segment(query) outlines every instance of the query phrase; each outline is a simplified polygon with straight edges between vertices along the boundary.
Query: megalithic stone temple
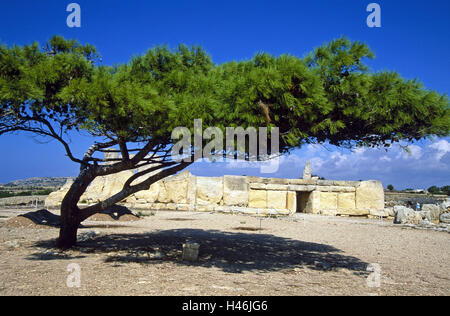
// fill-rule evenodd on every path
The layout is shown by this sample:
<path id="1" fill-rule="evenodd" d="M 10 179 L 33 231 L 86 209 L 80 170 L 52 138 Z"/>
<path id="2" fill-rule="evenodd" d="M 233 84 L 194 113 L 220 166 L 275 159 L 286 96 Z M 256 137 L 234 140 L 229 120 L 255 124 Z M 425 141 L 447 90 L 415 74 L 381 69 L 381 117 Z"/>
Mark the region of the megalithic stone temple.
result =
<path id="1" fill-rule="evenodd" d="M 138 192 L 120 203 L 132 209 L 147 210 L 206 211 L 255 214 L 262 215 L 291 215 L 295 213 L 308 213 L 334 216 L 338 215 L 361 216 L 367 216 L 384 212 L 384 191 L 381 181 L 346 181 L 322 180 L 311 176 L 311 164 L 307 162 L 302 179 L 289 179 L 242 176 L 204 177 L 192 175 L 188 170 L 156 182 L 148 190 Z M 80 202 L 87 204 L 97 203 L 119 192 L 127 179 L 137 171 L 131 170 L 112 175 L 96 178 L 81 198 Z M 47 207 L 52 208 L 59 207 L 64 196 L 72 183 L 68 181 L 60 190 L 49 195 L 45 202 Z"/>

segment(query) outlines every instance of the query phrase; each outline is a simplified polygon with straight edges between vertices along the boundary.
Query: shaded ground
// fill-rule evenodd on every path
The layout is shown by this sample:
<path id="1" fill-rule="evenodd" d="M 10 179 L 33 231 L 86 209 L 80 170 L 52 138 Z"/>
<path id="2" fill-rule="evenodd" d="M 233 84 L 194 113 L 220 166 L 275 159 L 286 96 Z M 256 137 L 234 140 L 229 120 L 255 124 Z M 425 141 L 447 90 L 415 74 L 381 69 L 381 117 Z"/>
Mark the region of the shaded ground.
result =
<path id="1" fill-rule="evenodd" d="M 450 234 L 442 232 L 413 230 L 374 220 L 304 216 L 288 219 L 261 219 L 246 216 L 200 213 L 159 212 L 138 222 L 85 222 L 79 232 L 80 243 L 77 248 L 61 253 L 52 249 L 58 229 L 40 229 L 0 227 L 0 295 L 112 295 L 363 295 L 450 295 Z M 198 263 L 186 263 L 181 260 L 182 245 L 187 239 L 200 243 L 200 254 Z M 77 263 L 81 269 L 81 288 L 67 288 L 68 264 Z M 381 269 L 380 287 L 372 287 L 373 273 L 367 270 L 368 265 L 376 263 Z"/>
<path id="2" fill-rule="evenodd" d="M 44 209 L 42 210 L 28 212 L 10 218 L 6 217 L 7 219 L 3 226 L 9 228 L 56 228 L 60 227 L 60 216 L 52 213 Z M 130 222 L 139 220 L 140 219 L 127 208 L 122 206 L 113 206 L 113 207 L 101 213 L 92 216 L 87 220 L 92 221 L 113 221 Z M 79 226 L 83 228 L 83 225 Z"/>

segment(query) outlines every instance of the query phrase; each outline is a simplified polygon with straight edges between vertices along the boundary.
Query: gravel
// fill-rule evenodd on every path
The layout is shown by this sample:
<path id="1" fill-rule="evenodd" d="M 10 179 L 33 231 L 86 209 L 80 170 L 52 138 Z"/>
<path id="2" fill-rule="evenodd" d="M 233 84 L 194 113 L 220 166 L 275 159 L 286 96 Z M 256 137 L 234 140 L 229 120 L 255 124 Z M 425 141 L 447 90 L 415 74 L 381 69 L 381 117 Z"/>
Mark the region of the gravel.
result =
<path id="1" fill-rule="evenodd" d="M 206 213 L 156 212 L 154 216 L 144 218 L 136 222 L 85 222 L 79 232 L 79 244 L 69 251 L 61 252 L 52 247 L 59 230 L 54 228 L 45 229 L 6 227 L 4 218 L 0 220 L 0 295 L 248 295 L 253 296 L 270 295 L 450 295 L 450 234 L 446 231 L 418 229 L 381 220 L 316 216 L 301 214 L 287 218 L 260 218 L 248 216 Z M 200 243 L 199 260 L 194 263 L 182 261 L 182 244 L 187 241 Z M 80 267 L 81 287 L 68 287 L 68 278 L 73 276 L 68 268 L 73 263 Z M 378 270 L 368 269 L 369 265 L 379 267 L 379 285 L 371 281 L 377 279 Z"/>

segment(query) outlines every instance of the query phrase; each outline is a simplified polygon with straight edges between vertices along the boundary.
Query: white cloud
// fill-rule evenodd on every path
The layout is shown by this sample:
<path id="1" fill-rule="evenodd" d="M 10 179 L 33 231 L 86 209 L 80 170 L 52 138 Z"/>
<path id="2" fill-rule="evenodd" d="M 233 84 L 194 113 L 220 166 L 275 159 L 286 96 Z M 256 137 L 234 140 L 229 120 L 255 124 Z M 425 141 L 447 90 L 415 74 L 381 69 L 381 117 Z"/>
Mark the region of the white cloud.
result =
<path id="1" fill-rule="evenodd" d="M 260 172 L 261 163 L 252 163 L 240 161 L 229 161 L 226 163 L 204 164 L 192 168 L 193 174 L 209 176 L 220 176 L 226 174 L 242 174 L 267 177 L 301 178 L 306 161 L 311 161 L 312 174 L 330 179 L 341 180 L 381 180 L 385 186 L 392 184 L 397 188 L 411 187 L 416 188 L 427 188 L 433 185 L 450 185 L 450 139 L 439 139 L 433 142 L 423 142 L 409 145 L 410 153 L 405 152 L 400 145 L 395 145 L 388 149 L 358 148 L 352 151 L 331 146 L 309 145 L 302 149 L 296 151 L 291 155 L 281 157 L 279 167 L 274 173 L 264 174 Z M 408 144 L 402 142 L 402 147 Z"/>

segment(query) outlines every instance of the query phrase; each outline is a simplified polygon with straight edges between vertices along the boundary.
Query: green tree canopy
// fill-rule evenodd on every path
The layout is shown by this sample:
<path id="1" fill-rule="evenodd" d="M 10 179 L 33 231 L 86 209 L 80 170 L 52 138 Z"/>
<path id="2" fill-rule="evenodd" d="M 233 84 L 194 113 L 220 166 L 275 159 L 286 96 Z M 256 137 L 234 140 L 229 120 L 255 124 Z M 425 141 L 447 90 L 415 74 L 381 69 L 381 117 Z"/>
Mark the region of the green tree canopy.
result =
<path id="1" fill-rule="evenodd" d="M 184 126 L 193 130 L 194 119 L 202 119 L 204 127 L 277 127 L 280 131 L 280 151 L 284 153 L 308 143 L 329 143 L 339 146 L 389 146 L 396 142 L 419 140 L 433 135 L 444 136 L 449 135 L 450 119 L 448 97 L 424 88 L 418 80 L 406 80 L 394 72 L 371 72 L 364 61 L 375 56 L 366 44 L 344 38 L 337 39 L 314 50 L 303 58 L 289 55 L 275 56 L 261 52 L 249 60 L 216 65 L 202 48 L 181 45 L 172 50 L 164 46 L 152 48 L 145 54 L 133 57 L 128 63 L 111 66 L 102 65 L 100 56 L 94 47 L 55 36 L 41 49 L 37 43 L 23 46 L 0 46 L 0 135 L 23 131 L 58 140 L 64 147 L 69 158 L 80 165 L 80 173 L 63 201 L 60 247 L 71 246 L 76 240 L 76 229 L 81 221 L 161 179 L 187 167 L 190 163 L 173 161 L 169 154 L 174 142 L 170 136 L 175 127 Z M 123 190 L 105 201 L 81 210 L 77 206 L 80 197 L 92 181 L 97 177 L 152 164 L 151 168 L 130 178 L 124 185 Z M 86 132 L 102 139 L 89 148 L 83 157 L 74 157 L 67 136 L 70 130 Z M 95 155 L 112 146 L 121 153 L 121 158 L 115 161 L 107 161 Z M 161 171 L 138 184 L 133 184 L 136 179 L 156 170 Z"/>

